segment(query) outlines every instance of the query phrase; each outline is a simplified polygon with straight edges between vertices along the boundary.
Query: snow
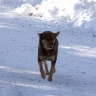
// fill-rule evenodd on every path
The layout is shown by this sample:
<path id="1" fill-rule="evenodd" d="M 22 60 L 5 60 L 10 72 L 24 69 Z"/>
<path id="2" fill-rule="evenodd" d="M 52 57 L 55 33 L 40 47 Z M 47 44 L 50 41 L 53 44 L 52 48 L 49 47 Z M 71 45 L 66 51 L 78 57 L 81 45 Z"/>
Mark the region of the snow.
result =
<path id="1" fill-rule="evenodd" d="M 95 13 L 96 7 L 96 0 L 73 0 L 75 1 L 69 0 L 15 0 L 0 0 L 0 96 L 96 96 L 96 11 Z M 53 76 L 53 80 L 52 82 L 48 81 L 48 77 L 47 76 L 45 80 L 41 78 L 39 70 L 38 61 L 37 63 L 38 42 L 39 38 L 37 33 L 39 33 L 44 31 L 46 30 L 50 30 L 54 32 L 60 31 L 60 35 L 58 36 L 59 44 L 59 50 L 58 57 L 56 65 L 56 72 Z M 50 69 L 50 62 L 48 62 L 49 67 Z M 31 16 L 30 13 L 34 13 Z"/>

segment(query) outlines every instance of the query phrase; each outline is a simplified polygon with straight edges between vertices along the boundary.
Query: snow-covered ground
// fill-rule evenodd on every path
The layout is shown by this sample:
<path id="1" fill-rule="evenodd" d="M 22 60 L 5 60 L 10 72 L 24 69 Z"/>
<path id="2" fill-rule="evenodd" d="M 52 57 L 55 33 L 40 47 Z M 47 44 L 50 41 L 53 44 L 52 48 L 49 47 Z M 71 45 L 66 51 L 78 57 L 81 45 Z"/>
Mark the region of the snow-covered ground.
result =
<path id="1" fill-rule="evenodd" d="M 96 10 L 96 0 L 0 0 L 0 96 L 96 96 Z M 49 30 L 55 32 L 60 31 L 60 35 L 58 36 L 59 44 L 59 50 L 58 57 L 56 65 L 56 72 L 53 77 L 53 81 L 49 82 L 47 79 L 43 80 L 40 75 L 37 59 L 38 37 L 37 33 L 39 33 L 45 31 L 45 30 Z M 48 62 L 49 66 L 50 69 L 50 62 Z M 31 15 L 29 14 L 32 13 Z"/>

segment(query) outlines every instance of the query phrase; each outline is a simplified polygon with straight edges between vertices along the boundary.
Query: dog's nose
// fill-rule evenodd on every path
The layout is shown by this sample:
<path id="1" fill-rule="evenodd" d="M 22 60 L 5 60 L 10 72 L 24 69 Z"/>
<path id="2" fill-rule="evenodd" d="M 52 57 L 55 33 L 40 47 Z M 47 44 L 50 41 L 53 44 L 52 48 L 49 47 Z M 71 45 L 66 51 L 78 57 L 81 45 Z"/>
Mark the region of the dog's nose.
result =
<path id="1" fill-rule="evenodd" d="M 54 46 L 49 46 L 50 49 L 54 48 L 52 47 Z"/>
<path id="2" fill-rule="evenodd" d="M 53 42 L 49 44 L 49 48 L 53 48 L 54 44 Z"/>

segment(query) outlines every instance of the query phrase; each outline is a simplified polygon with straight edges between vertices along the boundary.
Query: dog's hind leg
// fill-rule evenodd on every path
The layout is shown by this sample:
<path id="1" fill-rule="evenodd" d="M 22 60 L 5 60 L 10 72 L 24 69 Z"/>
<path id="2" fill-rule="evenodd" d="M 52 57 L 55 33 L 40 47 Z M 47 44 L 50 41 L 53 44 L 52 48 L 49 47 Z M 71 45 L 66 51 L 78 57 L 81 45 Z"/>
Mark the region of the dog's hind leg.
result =
<path id="1" fill-rule="evenodd" d="M 54 72 L 55 72 L 55 66 L 56 60 L 52 61 L 51 62 L 51 67 L 48 79 L 50 81 L 52 81 L 52 77 Z"/>
<path id="2" fill-rule="evenodd" d="M 42 64 L 43 66 L 43 61 L 39 60 L 38 62 L 39 64 L 41 75 L 41 76 L 44 80 L 46 78 L 46 74 L 45 74 Z"/>
<path id="3" fill-rule="evenodd" d="M 46 62 L 46 60 L 44 60 L 44 64 L 46 72 L 46 75 L 49 75 L 48 66 Z"/>

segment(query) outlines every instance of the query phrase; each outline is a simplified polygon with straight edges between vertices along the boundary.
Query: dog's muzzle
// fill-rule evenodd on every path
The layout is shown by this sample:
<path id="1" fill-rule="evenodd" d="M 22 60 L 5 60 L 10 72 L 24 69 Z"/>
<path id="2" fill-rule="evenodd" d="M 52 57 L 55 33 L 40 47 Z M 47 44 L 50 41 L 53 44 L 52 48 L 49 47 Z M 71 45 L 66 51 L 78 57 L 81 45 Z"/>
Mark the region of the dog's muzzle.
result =
<path id="1" fill-rule="evenodd" d="M 48 47 L 49 50 L 53 49 L 53 47 Z"/>
<path id="2" fill-rule="evenodd" d="M 49 50 L 53 49 L 54 45 L 54 43 L 50 43 L 48 47 Z"/>

